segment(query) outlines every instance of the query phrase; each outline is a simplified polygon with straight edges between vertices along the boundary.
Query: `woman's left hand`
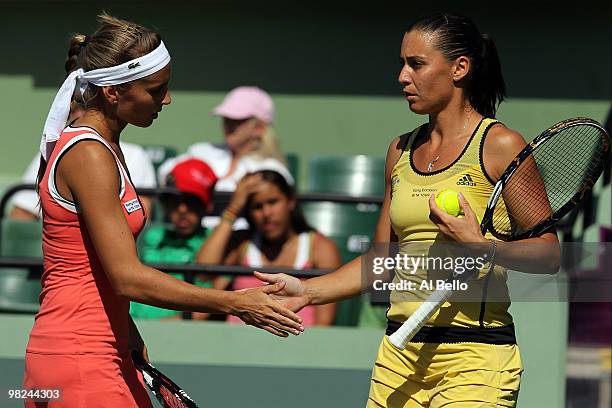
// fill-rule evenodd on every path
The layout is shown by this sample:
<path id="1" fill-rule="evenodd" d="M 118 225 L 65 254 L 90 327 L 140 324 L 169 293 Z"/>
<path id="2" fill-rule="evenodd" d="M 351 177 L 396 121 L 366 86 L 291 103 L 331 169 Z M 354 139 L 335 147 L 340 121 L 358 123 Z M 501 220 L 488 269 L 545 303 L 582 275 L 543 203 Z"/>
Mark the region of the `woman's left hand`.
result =
<path id="1" fill-rule="evenodd" d="M 464 217 L 456 217 L 448 214 L 438 207 L 435 201 L 435 195 L 431 195 L 429 199 L 430 214 L 430 218 L 436 225 L 444 235 L 453 240 L 462 243 L 480 243 L 487 242 L 481 231 L 478 218 L 467 201 L 461 193 L 459 193 L 459 203 L 464 213 Z"/>

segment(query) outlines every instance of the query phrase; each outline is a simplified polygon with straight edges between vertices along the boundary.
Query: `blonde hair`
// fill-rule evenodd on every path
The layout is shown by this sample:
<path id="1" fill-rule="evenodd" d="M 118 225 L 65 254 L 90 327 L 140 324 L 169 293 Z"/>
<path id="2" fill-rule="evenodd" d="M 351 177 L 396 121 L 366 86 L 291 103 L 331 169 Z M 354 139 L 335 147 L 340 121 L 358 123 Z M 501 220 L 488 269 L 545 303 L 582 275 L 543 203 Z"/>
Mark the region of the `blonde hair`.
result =
<path id="1" fill-rule="evenodd" d="M 79 68 L 86 71 L 118 65 L 151 52 L 161 44 L 161 36 L 156 32 L 132 22 L 126 21 L 103 13 L 97 16 L 99 27 L 90 37 L 82 34 L 75 34 L 70 42 L 67 58 L 65 62 L 65 69 L 67 74 Z M 81 107 L 86 109 L 92 106 L 91 101 L 94 106 L 100 87 L 90 84 L 82 96 L 76 91 L 75 100 Z"/>
<path id="2" fill-rule="evenodd" d="M 286 165 L 287 165 L 285 156 L 281 150 L 280 146 L 278 142 L 276 131 L 271 124 L 266 124 L 266 128 L 261 137 L 258 147 L 253 150 L 250 154 L 251 155 L 261 159 L 269 158 L 273 158 L 277 160 Z"/>
<path id="3" fill-rule="evenodd" d="M 83 34 L 74 34 L 70 41 L 66 60 L 64 66 L 67 74 L 79 68 L 88 71 L 95 69 L 104 68 L 118 65 L 151 52 L 158 47 L 161 42 L 161 36 L 157 33 L 140 25 L 111 16 L 104 12 L 97 16 L 99 27 L 91 37 Z M 100 110 L 103 105 L 98 97 L 100 88 L 90 83 L 83 95 L 76 89 L 71 105 L 71 111 L 78 109 L 96 109 Z M 46 168 L 46 160 L 41 156 L 37 179 L 37 190 Z M 129 87 L 130 83 L 126 83 L 117 87 Z"/>

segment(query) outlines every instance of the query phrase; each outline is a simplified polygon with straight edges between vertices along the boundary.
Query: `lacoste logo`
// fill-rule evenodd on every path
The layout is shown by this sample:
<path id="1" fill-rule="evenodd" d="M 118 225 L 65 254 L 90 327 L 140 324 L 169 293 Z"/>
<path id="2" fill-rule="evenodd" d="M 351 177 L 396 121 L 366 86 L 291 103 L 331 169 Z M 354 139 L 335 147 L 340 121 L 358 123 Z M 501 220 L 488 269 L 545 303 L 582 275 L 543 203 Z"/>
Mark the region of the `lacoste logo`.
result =
<path id="1" fill-rule="evenodd" d="M 128 69 L 133 69 L 140 66 L 140 62 L 134 62 L 136 63 L 131 63 L 128 65 Z"/>
<path id="2" fill-rule="evenodd" d="M 465 174 L 458 180 L 456 184 L 458 185 L 469 186 L 476 186 L 476 184 L 473 180 L 469 174 Z"/>

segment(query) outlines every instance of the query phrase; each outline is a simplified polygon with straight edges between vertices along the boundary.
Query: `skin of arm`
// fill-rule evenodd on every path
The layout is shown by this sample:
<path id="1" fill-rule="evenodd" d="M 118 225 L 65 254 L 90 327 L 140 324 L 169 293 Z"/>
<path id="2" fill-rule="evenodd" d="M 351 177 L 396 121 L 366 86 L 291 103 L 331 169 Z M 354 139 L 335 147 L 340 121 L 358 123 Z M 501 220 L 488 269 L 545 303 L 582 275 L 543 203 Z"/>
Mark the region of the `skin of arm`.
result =
<path id="1" fill-rule="evenodd" d="M 362 287 L 361 255 L 332 273 L 302 282 L 298 279 L 285 274 L 263 274 L 256 271 L 255 275 L 261 280 L 269 283 L 286 282 L 286 287 L 275 295 L 282 303 L 292 310 L 299 310 L 308 304 L 319 305 L 334 302 L 359 295 L 367 289 Z M 385 173 L 385 194 L 375 234 L 375 241 L 386 242 L 390 239 L 396 239 L 391 228 L 389 214 L 391 198 L 391 173 L 401 154 L 400 138 L 395 138 L 390 144 L 386 158 Z"/>
<path id="2" fill-rule="evenodd" d="M 204 243 L 198 253 L 197 263 L 233 265 L 239 264 L 242 251 L 249 240 L 248 232 L 242 231 L 233 231 L 231 223 L 224 219 L 216 226 L 211 235 Z M 341 263 L 339 251 L 332 241 L 324 237 L 317 237 L 314 242 L 312 263 L 315 268 L 333 269 L 338 267 Z M 246 176 L 245 181 L 240 182 L 228 206 L 235 213 L 241 212 L 244 207 L 247 198 L 257 187 L 261 177 Z M 326 326 L 334 323 L 336 304 L 323 305 L 315 309 L 315 325 Z M 212 281 L 215 286 L 226 286 L 230 283 L 225 277 L 217 277 Z"/>
<path id="3" fill-rule="evenodd" d="M 553 274 L 557 272 L 560 266 L 560 250 L 558 238 L 554 232 L 546 232 L 538 236 L 518 241 L 511 242 L 497 241 L 496 263 L 510 268 L 519 264 L 522 272 L 538 274 Z M 435 203 L 435 196 L 431 196 L 429 202 L 432 220 L 446 236 L 458 242 L 482 244 L 482 251 L 486 253 L 491 250 L 491 245 L 486 238 L 481 235 L 479 222 L 466 199 L 460 194 L 459 198 L 460 206 L 464 209 L 465 217 L 453 217 L 440 210 Z M 496 182 L 509 164 L 526 144 L 522 136 L 517 132 L 500 125 L 495 125 L 489 132 L 489 136 L 485 139 L 483 156 L 484 166 L 488 174 Z"/>
<path id="4" fill-rule="evenodd" d="M 194 286 L 142 264 L 137 257 L 135 242 L 123 213 L 117 192 L 119 191 L 119 176 L 115 161 L 107 148 L 94 141 L 83 141 L 71 148 L 58 164 L 56 177 L 58 190 L 62 196 L 77 203 L 91 240 L 103 268 L 115 292 L 126 299 L 173 310 L 189 310 L 199 312 L 217 312 L 234 314 L 251 324 L 285 338 L 288 332 L 297 333 L 302 329 L 299 317 L 265 298 L 268 292 L 228 292 Z M 270 293 L 280 288 L 271 288 Z"/>
<path id="5" fill-rule="evenodd" d="M 227 220 L 222 218 L 220 222 L 215 228 L 210 236 L 205 241 L 196 256 L 196 263 L 201 264 L 214 264 L 237 265 L 239 261 L 241 247 L 248 239 L 248 234 L 244 231 L 233 231 L 232 224 Z M 247 175 L 238 183 L 237 187 L 230 200 L 227 209 L 236 214 L 241 214 L 248 200 L 249 195 L 256 191 L 261 182 L 261 175 L 257 174 L 255 175 Z M 214 289 L 224 289 L 228 287 L 231 282 L 227 277 L 221 276 L 217 276 L 212 279 Z"/>
<path id="6" fill-rule="evenodd" d="M 241 245 L 247 238 L 244 231 L 233 231 L 231 223 L 223 219 L 215 228 L 212 233 L 204 242 L 197 254 L 195 263 L 199 264 L 226 265 L 235 265 L 238 263 Z M 233 282 L 228 277 L 221 275 L 209 277 L 212 282 L 213 288 L 219 290 L 224 290 Z"/>
<path id="7" fill-rule="evenodd" d="M 312 258 L 313 267 L 319 269 L 333 269 L 338 268 L 341 264 L 341 258 L 339 250 L 333 241 L 321 235 L 317 235 L 314 239 Z M 315 307 L 315 324 L 319 326 L 329 326 L 334 323 L 336 311 L 336 306 L 335 302 Z"/>
<path id="8" fill-rule="evenodd" d="M 9 215 L 9 219 L 28 221 L 34 221 L 39 220 L 38 216 L 28 211 L 19 207 L 14 207 L 11 211 Z"/>

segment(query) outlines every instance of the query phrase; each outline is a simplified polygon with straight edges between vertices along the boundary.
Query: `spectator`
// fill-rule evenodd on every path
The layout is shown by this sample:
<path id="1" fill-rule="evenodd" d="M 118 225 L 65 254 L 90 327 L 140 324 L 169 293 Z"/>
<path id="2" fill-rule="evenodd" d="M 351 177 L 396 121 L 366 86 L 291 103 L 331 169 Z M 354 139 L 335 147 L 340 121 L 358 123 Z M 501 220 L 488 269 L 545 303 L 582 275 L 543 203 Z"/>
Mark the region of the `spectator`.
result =
<path id="1" fill-rule="evenodd" d="M 280 150 L 273 125 L 275 114 L 274 104 L 270 96 L 260 88 L 243 86 L 234 89 L 227 94 L 222 103 L 213 109 L 212 114 L 222 118 L 225 142 L 221 147 L 205 142 L 193 144 L 188 149 L 186 154 L 168 160 L 159 167 L 158 174 L 159 180 L 163 180 L 168 172 L 177 162 L 192 157 L 202 160 L 210 164 L 219 179 L 215 188 L 218 191 L 234 191 L 238 182 L 248 173 L 253 171 L 263 162 L 285 165 L 284 156 Z"/>
<path id="2" fill-rule="evenodd" d="M 177 193 L 165 193 L 159 198 L 166 217 L 170 221 L 170 225 L 153 226 L 146 230 L 142 238 L 142 246 L 139 256 L 143 262 L 165 264 L 185 264 L 192 263 L 197 252 L 205 240 L 210 235 L 210 231 L 201 226 L 201 219 L 212 207 L 212 191 L 217 179 L 211 168 L 204 162 L 194 159 L 190 159 L 177 164 L 171 171 L 164 183 L 166 187 L 173 187 L 177 189 Z M 134 319 L 176 319 L 181 317 L 181 312 L 133 302 L 129 311 Z M 195 284 L 207 288 L 213 288 L 212 280 L 198 274 Z M 208 318 L 208 313 L 193 313 L 193 319 L 204 320 Z M 184 280 L 183 274 L 170 274 L 179 279 Z"/>
<path id="3" fill-rule="evenodd" d="M 222 220 L 202 247 L 197 256 L 197 263 L 236 265 L 242 265 L 256 268 L 261 267 L 290 267 L 296 269 L 320 268 L 325 269 L 337 268 L 341 261 L 339 252 L 335 244 L 308 225 L 299 209 L 294 190 L 290 183 L 278 172 L 271 170 L 262 170 L 246 176 L 239 182 L 228 206 L 222 216 Z M 314 325 L 327 326 L 333 323 L 335 315 L 335 304 L 306 307 L 299 314 L 303 321 L 303 325 Z M 262 285 L 260 281 L 252 276 L 241 276 L 234 279 L 233 288 L 239 290 Z M 236 218 L 244 209 L 250 226 L 250 230 L 232 231 L 232 225 Z M 217 287 L 223 287 L 220 281 L 230 282 L 225 278 L 217 278 Z M 231 318 L 227 320 L 234 323 L 239 321 Z"/>

